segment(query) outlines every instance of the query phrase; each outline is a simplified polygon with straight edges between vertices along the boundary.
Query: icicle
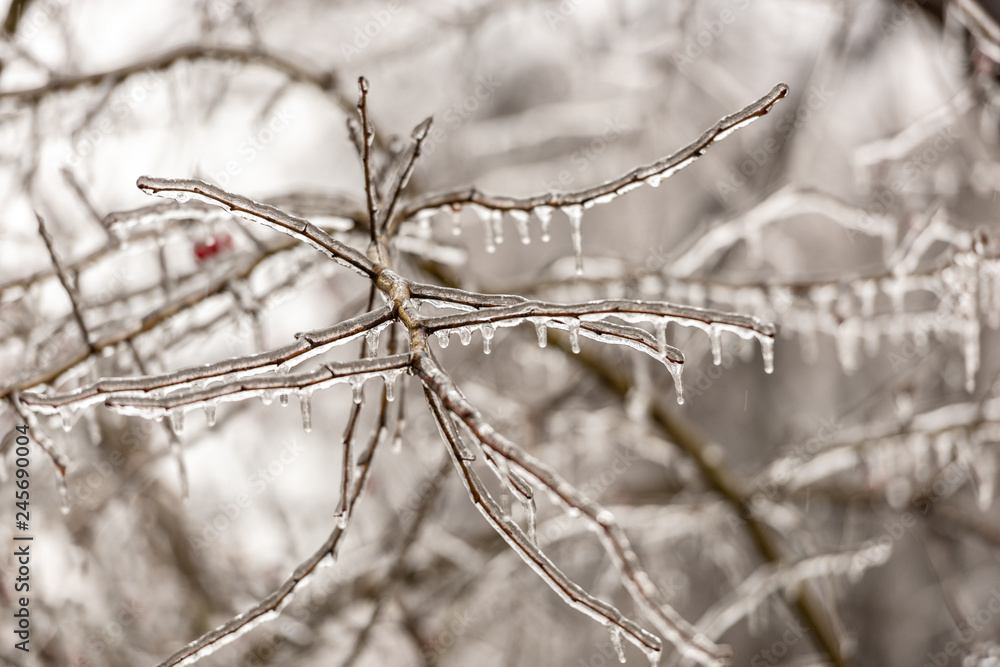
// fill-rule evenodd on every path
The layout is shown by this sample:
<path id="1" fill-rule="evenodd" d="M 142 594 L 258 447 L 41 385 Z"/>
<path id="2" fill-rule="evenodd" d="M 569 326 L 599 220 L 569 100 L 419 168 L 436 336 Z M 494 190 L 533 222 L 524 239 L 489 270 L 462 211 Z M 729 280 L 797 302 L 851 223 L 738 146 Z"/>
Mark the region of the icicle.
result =
<path id="1" fill-rule="evenodd" d="M 183 409 L 173 409 L 168 412 L 168 415 L 170 426 L 175 435 L 179 436 L 182 434 L 184 423 L 184 413 Z"/>
<path id="2" fill-rule="evenodd" d="M 60 473 L 56 475 L 56 483 L 60 501 L 60 509 L 63 515 L 68 515 L 70 511 L 70 501 L 68 487 L 65 477 L 65 474 Z"/>
<path id="3" fill-rule="evenodd" d="M 624 663 L 626 662 L 626 658 L 623 645 L 621 631 L 619 627 L 613 624 L 609 624 L 608 627 L 610 634 L 611 643 L 619 662 Z"/>
<path id="4" fill-rule="evenodd" d="M 668 322 L 666 318 L 661 318 L 655 322 L 655 331 L 658 348 L 661 356 L 666 356 L 668 347 L 666 337 L 666 331 Z"/>
<path id="5" fill-rule="evenodd" d="M 579 205 L 568 205 L 562 209 L 567 216 L 571 226 L 571 234 L 576 260 L 576 271 L 577 275 L 582 275 L 583 271 L 582 240 L 582 223 L 583 207 Z"/>
<path id="6" fill-rule="evenodd" d="M 387 402 L 393 402 L 395 395 L 395 384 L 398 374 L 392 371 L 387 371 L 383 376 L 385 391 L 385 398 Z"/>
<path id="7" fill-rule="evenodd" d="M 216 420 L 216 405 L 212 403 L 206 403 L 204 406 L 204 410 L 206 421 L 208 427 L 214 427 Z"/>
<path id="8" fill-rule="evenodd" d="M 300 408 L 303 430 L 307 433 L 311 432 L 312 428 L 311 394 L 306 392 L 300 392 L 299 395 Z"/>
<path id="9" fill-rule="evenodd" d="M 487 322 L 482 324 L 480 328 L 483 340 L 483 348 L 484 354 L 490 354 L 491 350 L 491 342 L 495 332 L 495 328 L 493 324 Z"/>
<path id="10" fill-rule="evenodd" d="M 721 330 L 712 323 L 709 327 L 709 334 L 714 365 L 718 366 L 722 364 Z"/>
<path id="11" fill-rule="evenodd" d="M 449 208 L 451 212 L 452 226 L 452 233 L 455 237 L 461 235 L 462 231 L 461 213 L 462 209 L 460 205 L 451 204 Z"/>
<path id="12" fill-rule="evenodd" d="M 534 322 L 538 344 L 540 348 L 545 348 L 547 345 L 547 328 L 544 320 L 539 319 Z"/>
<path id="13" fill-rule="evenodd" d="M 434 209 L 420 211 L 416 216 L 416 220 L 418 228 L 418 235 L 422 238 L 430 238 L 432 235 L 432 224 L 431 220 L 435 213 Z"/>
<path id="14" fill-rule="evenodd" d="M 260 392 L 259 398 L 263 406 L 269 406 L 273 401 L 274 395 L 271 390 L 264 390 Z"/>
<path id="15" fill-rule="evenodd" d="M 514 221 L 521 243 L 525 245 L 530 244 L 531 239 L 529 229 L 529 214 L 524 211 L 516 209 L 513 209 L 507 212 Z"/>
<path id="16" fill-rule="evenodd" d="M 391 449 L 394 454 L 398 454 L 402 450 L 403 438 L 403 433 L 405 421 L 401 419 L 397 422 L 393 437 Z"/>
<path id="17" fill-rule="evenodd" d="M 579 331 L 580 326 L 579 322 L 575 320 L 572 320 L 567 323 L 567 328 L 569 335 L 571 347 L 574 354 L 578 354 L 580 352 Z"/>
<path id="18" fill-rule="evenodd" d="M 369 357 L 377 356 L 378 352 L 379 334 L 381 329 L 377 328 L 368 329 L 365 334 L 366 342 L 366 355 Z"/>
<path id="19" fill-rule="evenodd" d="M 58 412 L 61 418 L 62 429 L 66 432 L 70 432 L 74 422 L 74 412 L 70 409 L 60 408 Z"/>
<path id="20" fill-rule="evenodd" d="M 643 647 L 643 650 L 646 656 L 649 661 L 650 667 L 659 667 L 662 654 L 662 649 L 654 647 L 648 648 Z"/>
<path id="21" fill-rule="evenodd" d="M 447 330 L 441 330 L 436 332 L 436 336 L 439 344 L 442 349 L 447 348 L 450 341 L 450 332 Z"/>
<path id="22" fill-rule="evenodd" d="M 470 344 L 472 335 L 471 329 L 467 327 L 459 327 L 459 337 L 461 342 L 464 347 Z"/>
<path id="23" fill-rule="evenodd" d="M 846 374 L 852 374 L 857 368 L 858 344 L 859 340 L 858 323 L 853 317 L 842 322 L 838 328 L 835 337 L 835 341 L 840 362 Z"/>
<path id="24" fill-rule="evenodd" d="M 543 243 L 548 243 L 551 237 L 548 230 L 553 211 L 553 207 L 544 205 L 533 208 L 533 212 L 540 222 L 541 231 L 540 238 Z"/>
<path id="25" fill-rule="evenodd" d="M 364 383 L 363 379 L 353 376 L 350 381 L 352 385 L 353 393 L 353 400 L 355 404 L 361 404 L 363 397 L 363 389 Z"/>
<path id="26" fill-rule="evenodd" d="M 504 239 L 503 234 L 503 213 L 499 210 L 493 209 L 490 213 L 490 219 L 493 229 L 493 236 L 496 244 L 498 245 L 502 244 Z"/>
<path id="27" fill-rule="evenodd" d="M 485 248 L 487 253 L 495 253 L 497 242 L 495 234 L 496 226 L 493 219 L 493 215 L 494 211 L 490 209 L 473 203 L 472 207 L 482 222 L 485 236 Z"/>
<path id="28" fill-rule="evenodd" d="M 684 403 L 682 380 L 683 364 L 670 362 L 667 366 L 674 382 L 678 405 Z"/>
<path id="29" fill-rule="evenodd" d="M 759 338 L 765 373 L 772 374 L 774 369 L 774 339 L 768 336 L 760 336 Z"/>
<path id="30" fill-rule="evenodd" d="M 980 333 L 977 320 L 970 320 L 962 323 L 963 348 L 965 365 L 965 386 L 966 392 L 971 394 L 975 391 L 976 377 L 979 368 L 980 360 L 980 349 L 979 345 Z"/>

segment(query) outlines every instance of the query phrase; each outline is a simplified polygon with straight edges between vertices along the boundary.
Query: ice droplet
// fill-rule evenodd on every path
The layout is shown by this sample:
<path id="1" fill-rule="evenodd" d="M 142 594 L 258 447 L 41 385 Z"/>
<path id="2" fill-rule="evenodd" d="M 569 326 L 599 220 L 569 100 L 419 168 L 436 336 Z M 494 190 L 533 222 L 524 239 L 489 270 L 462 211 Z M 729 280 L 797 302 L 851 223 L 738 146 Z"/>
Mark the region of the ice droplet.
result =
<path id="1" fill-rule="evenodd" d="M 458 332 L 460 340 L 463 346 L 469 345 L 471 341 L 472 334 L 471 330 L 467 327 L 461 327 Z"/>
<path id="2" fill-rule="evenodd" d="M 542 205 L 534 208 L 533 212 L 540 222 L 541 231 L 540 238 L 542 242 L 546 243 L 550 241 L 549 227 L 553 212 L 553 207 Z"/>
<path id="3" fill-rule="evenodd" d="M 609 625 L 608 628 L 609 629 L 611 642 L 619 662 L 624 663 L 626 662 L 626 658 L 624 650 L 620 628 L 614 625 Z"/>
<path id="4" fill-rule="evenodd" d="M 576 259 L 576 271 L 577 275 L 582 275 L 583 271 L 582 242 L 582 225 L 583 207 L 579 205 L 568 205 L 562 209 L 567 216 L 571 226 L 571 234 L 574 251 Z"/>
<path id="5" fill-rule="evenodd" d="M 206 419 L 207 426 L 212 427 L 215 425 L 216 419 L 216 406 L 211 403 L 206 403 L 204 407 L 204 411 Z"/>
<path id="6" fill-rule="evenodd" d="M 289 403 L 289 397 L 287 393 L 280 393 L 278 396 L 279 404 L 283 407 L 287 407 Z"/>
<path id="7" fill-rule="evenodd" d="M 722 359 L 721 336 L 721 330 L 713 324 L 709 326 L 709 334 L 714 365 L 718 366 L 721 365 Z"/>
<path id="8" fill-rule="evenodd" d="M 363 387 L 364 383 L 363 379 L 356 377 L 352 377 L 351 381 L 353 393 L 353 400 L 355 404 L 361 404 L 363 397 Z"/>
<path id="9" fill-rule="evenodd" d="M 682 379 L 683 365 L 682 363 L 668 363 L 668 368 L 674 382 L 675 389 L 678 404 L 684 404 Z"/>
<path id="10" fill-rule="evenodd" d="M 346 512 L 339 512 L 334 515 L 337 527 L 341 530 L 346 530 L 347 524 L 348 516 Z"/>
<path id="11" fill-rule="evenodd" d="M 183 409 L 173 409 L 168 412 L 170 426 L 175 435 L 180 436 L 182 433 L 184 425 L 184 413 Z"/>
<path id="12" fill-rule="evenodd" d="M 393 402 L 395 395 L 395 382 L 398 374 L 392 372 L 388 372 L 383 375 L 385 391 L 385 398 L 387 402 Z"/>
<path id="13" fill-rule="evenodd" d="M 513 220 L 521 242 L 522 244 L 527 245 L 531 242 L 529 227 L 529 214 L 521 210 L 513 209 L 507 212 Z"/>
<path id="14" fill-rule="evenodd" d="M 455 237 L 461 235 L 462 231 L 461 212 L 463 208 L 459 205 L 452 205 L 449 206 L 452 223 L 452 233 Z"/>
<path id="15" fill-rule="evenodd" d="M 391 449 L 394 454 L 397 454 L 401 451 L 403 442 L 403 431 L 405 427 L 405 420 L 401 419 L 397 422 L 393 436 Z"/>
<path id="16" fill-rule="evenodd" d="M 378 352 L 379 335 L 380 331 L 378 328 L 373 328 L 366 331 L 365 335 L 366 339 L 366 355 L 370 357 L 376 356 Z"/>
<path id="17" fill-rule="evenodd" d="M 479 218 L 483 226 L 484 231 L 485 249 L 487 253 L 494 253 L 496 250 L 497 240 L 495 234 L 496 227 L 493 218 L 494 211 L 490 209 L 476 204 L 472 204 L 473 209 Z"/>
<path id="18" fill-rule="evenodd" d="M 493 236 L 497 245 L 502 244 L 504 239 L 503 232 L 503 215 L 501 211 L 493 208 L 490 213 L 490 219 L 493 229 Z"/>
<path id="19" fill-rule="evenodd" d="M 493 324 L 489 322 L 482 324 L 480 328 L 483 340 L 483 348 L 484 354 L 490 354 L 491 350 L 491 342 L 495 332 L 495 328 Z"/>
<path id="20" fill-rule="evenodd" d="M 536 320 L 534 323 L 537 339 L 539 347 L 544 348 L 547 346 L 547 329 L 544 320 Z"/>
<path id="21" fill-rule="evenodd" d="M 442 349 L 447 348 L 449 344 L 450 340 L 450 332 L 446 330 L 436 331 L 436 336 L 439 344 Z"/>
<path id="22" fill-rule="evenodd" d="M 71 431 L 74 421 L 74 417 L 75 415 L 73 410 L 66 408 L 60 408 L 58 412 L 61 418 L 62 429 L 66 432 Z"/>
<path id="23" fill-rule="evenodd" d="M 56 483 L 60 500 L 60 509 L 63 515 L 68 515 L 70 511 L 70 503 L 68 487 L 65 477 L 65 474 L 60 473 L 56 475 Z"/>
<path id="24" fill-rule="evenodd" d="M 311 394 L 302 391 L 299 395 L 301 418 L 304 432 L 309 433 L 312 429 Z"/>
<path id="25" fill-rule="evenodd" d="M 580 325 L 575 319 L 566 324 L 569 335 L 572 352 L 577 355 L 580 351 L 579 331 Z"/>
<path id="26" fill-rule="evenodd" d="M 661 174 L 657 173 L 658 174 L 653 174 L 646 178 L 645 181 L 650 187 L 657 188 L 660 184 L 662 180 Z"/>
<path id="27" fill-rule="evenodd" d="M 774 369 L 774 339 L 769 336 L 761 336 L 759 339 L 761 347 L 762 356 L 764 364 L 764 369 L 767 374 L 773 373 Z"/>

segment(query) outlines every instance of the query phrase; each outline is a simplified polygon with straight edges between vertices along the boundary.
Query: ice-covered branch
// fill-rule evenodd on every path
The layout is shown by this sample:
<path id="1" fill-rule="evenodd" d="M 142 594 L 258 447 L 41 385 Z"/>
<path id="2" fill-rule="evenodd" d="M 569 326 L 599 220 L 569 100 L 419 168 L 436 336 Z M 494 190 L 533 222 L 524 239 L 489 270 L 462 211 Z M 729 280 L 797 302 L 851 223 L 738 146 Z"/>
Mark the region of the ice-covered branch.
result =
<path id="1" fill-rule="evenodd" d="M 276 619 L 302 587 L 306 586 L 319 567 L 332 564 L 336 561 L 342 538 L 346 534 L 353 511 L 367 484 L 375 451 L 382 439 L 374 438 L 358 460 L 355 471 L 356 481 L 345 514 L 341 517 L 322 546 L 298 566 L 287 580 L 274 592 L 248 610 L 185 646 L 156 667 L 182 667 L 194 664 L 244 635 L 263 623 Z"/>
<path id="2" fill-rule="evenodd" d="M 770 373 L 773 343 L 776 332 L 774 325 L 763 322 L 755 317 L 659 302 L 634 300 L 604 300 L 572 304 L 557 304 L 525 300 L 516 304 L 426 319 L 422 323 L 428 332 L 434 332 L 488 325 L 499 326 L 513 326 L 527 320 L 539 327 L 569 328 L 571 336 L 580 332 L 605 341 L 629 345 L 645 352 L 663 357 L 674 363 L 683 363 L 683 354 L 665 343 L 665 330 L 668 323 L 699 328 L 707 333 L 712 340 L 713 349 L 720 348 L 722 332 L 734 333 L 745 339 L 756 339 L 761 343 L 766 367 Z M 658 332 L 656 338 L 636 327 L 621 327 L 610 330 L 588 330 L 585 325 L 598 322 L 609 317 L 614 317 L 630 323 L 652 323 Z M 576 322 L 581 325 L 578 332 Z"/>
<path id="3" fill-rule="evenodd" d="M 492 497 L 481 480 L 469 464 L 469 456 L 460 434 L 452 419 L 453 412 L 432 387 L 425 384 L 425 396 L 449 449 L 453 461 L 474 504 L 494 529 L 504 538 L 507 543 L 540 577 L 555 592 L 569 605 L 608 627 L 613 635 L 618 637 L 618 642 L 623 637 L 641 649 L 650 659 L 655 665 L 663 648 L 660 640 L 626 617 L 616 608 L 592 596 L 570 579 L 549 559 L 502 509 Z"/>
<path id="4" fill-rule="evenodd" d="M 410 364 L 410 354 L 399 354 L 394 356 L 370 358 L 348 362 L 328 363 L 317 369 L 301 373 L 232 380 L 198 390 L 174 392 L 160 396 L 150 396 L 125 392 L 106 399 L 106 405 L 124 414 L 132 414 L 148 418 L 168 416 L 177 420 L 185 411 L 201 407 L 211 407 L 220 402 L 233 402 L 258 397 L 267 402 L 283 394 L 307 395 L 314 391 L 340 383 L 351 383 L 355 393 L 355 401 L 360 400 L 360 393 L 366 379 L 377 376 L 384 378 L 387 387 L 391 386 L 397 378 Z"/>
<path id="5" fill-rule="evenodd" d="M 346 111 L 351 107 L 336 91 L 337 80 L 332 72 L 311 71 L 287 58 L 258 48 L 252 48 L 193 44 L 180 47 L 170 51 L 114 69 L 88 74 L 56 77 L 44 85 L 27 89 L 0 91 L 0 100 L 11 99 L 26 103 L 34 103 L 53 94 L 110 82 L 117 84 L 137 75 L 151 71 L 163 71 L 182 61 L 242 62 L 248 64 L 258 64 L 281 73 L 292 80 L 304 83 L 333 94 L 338 106 Z"/>
<path id="6" fill-rule="evenodd" d="M 706 638 L 664 601 L 640 563 L 627 538 L 612 514 L 585 496 L 558 475 L 553 469 L 519 448 L 494 430 L 442 369 L 425 353 L 417 355 L 413 367 L 427 390 L 432 406 L 440 402 L 439 414 L 442 409 L 453 415 L 465 425 L 481 445 L 495 452 L 523 477 L 553 495 L 562 507 L 581 516 L 593 526 L 600 536 L 606 550 L 616 564 L 625 587 L 643 612 L 663 635 L 683 654 L 705 665 L 724 664 L 731 656 L 730 648 L 715 644 Z M 439 416 L 438 421 L 443 427 L 448 418 Z M 456 462 L 462 458 L 455 455 Z"/>
<path id="7" fill-rule="evenodd" d="M 500 212 L 517 211 L 545 216 L 555 208 L 565 209 L 572 218 L 584 209 L 607 202 L 645 183 L 654 187 L 701 156 L 713 143 L 724 138 L 736 130 L 767 114 L 775 103 L 788 93 L 786 84 L 778 84 L 767 94 L 743 109 L 720 120 L 692 143 L 671 155 L 651 164 L 634 169 L 620 177 L 591 188 L 567 193 L 550 193 L 524 198 L 488 195 L 472 188 L 422 196 L 407 204 L 390 227 L 390 233 L 402 222 L 423 211 L 442 210 L 456 206 L 473 205 Z"/>
<path id="8" fill-rule="evenodd" d="M 270 351 L 179 370 L 163 374 L 133 378 L 102 379 L 83 387 L 59 394 L 24 393 L 22 401 L 37 412 L 50 415 L 67 408 L 82 409 L 104 400 L 110 395 L 123 392 L 150 392 L 160 390 L 177 390 L 194 384 L 245 378 L 252 375 L 291 367 L 328 350 L 332 347 L 355 339 L 386 324 L 391 316 L 391 310 L 387 305 L 379 309 L 330 327 L 297 335 L 297 342 Z"/>
<path id="9" fill-rule="evenodd" d="M 309 221 L 290 215 L 272 206 L 261 204 L 241 195 L 231 193 L 197 179 L 169 179 L 144 176 L 137 179 L 137 186 L 146 193 L 171 198 L 182 202 L 194 198 L 219 206 L 243 218 L 260 223 L 313 246 L 334 260 L 363 275 L 370 277 L 374 275 L 373 263 L 360 252 L 338 241 Z"/>

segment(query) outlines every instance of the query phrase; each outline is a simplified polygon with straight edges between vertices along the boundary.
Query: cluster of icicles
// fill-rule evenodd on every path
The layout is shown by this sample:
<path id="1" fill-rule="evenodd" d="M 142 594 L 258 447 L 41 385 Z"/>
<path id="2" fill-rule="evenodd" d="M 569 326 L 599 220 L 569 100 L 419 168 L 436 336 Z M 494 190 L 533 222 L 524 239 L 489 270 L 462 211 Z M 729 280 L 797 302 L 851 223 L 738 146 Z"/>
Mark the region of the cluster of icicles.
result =
<path id="1" fill-rule="evenodd" d="M 548 328 L 562 329 L 567 331 L 571 348 L 574 353 L 579 353 L 581 335 L 605 342 L 622 344 L 655 357 L 664 363 L 674 379 L 678 404 L 684 404 L 682 379 L 683 359 L 679 352 L 667 344 L 667 325 L 672 322 L 677 325 L 702 329 L 709 337 L 715 366 L 722 364 L 722 333 L 729 332 L 748 340 L 756 339 L 760 343 L 765 372 L 773 373 L 774 355 L 774 328 L 761 323 L 755 328 L 713 321 L 707 322 L 691 318 L 666 316 L 643 313 L 629 313 L 617 312 L 612 315 L 631 323 L 646 322 L 652 323 L 655 331 L 655 350 L 643 341 L 625 337 L 612 337 L 602 333 L 590 331 L 580 325 L 588 321 L 603 321 L 609 314 L 583 315 L 577 318 L 527 317 L 515 317 L 468 326 L 438 330 L 434 332 L 441 348 L 448 348 L 452 333 L 457 333 L 461 344 L 470 345 L 474 330 L 478 330 L 482 338 L 484 354 L 490 354 L 497 327 L 514 327 L 527 321 L 534 326 L 538 345 L 544 348 L 548 340 Z"/>
<path id="2" fill-rule="evenodd" d="M 598 203 L 596 199 L 583 204 L 575 204 L 558 207 L 543 205 L 527 210 L 513 208 L 504 210 L 488 207 L 477 203 L 459 204 L 450 204 L 436 208 L 426 208 L 419 211 L 414 215 L 414 219 L 421 228 L 427 229 L 437 214 L 446 214 L 450 217 L 452 234 L 457 236 L 463 232 L 462 214 L 465 205 L 473 210 L 483 225 L 486 252 L 495 253 L 498 245 L 504 242 L 503 218 L 505 213 L 513 220 L 519 239 L 523 245 L 531 244 L 530 222 L 532 215 L 538 220 L 540 227 L 540 239 L 544 244 L 551 240 L 550 227 L 554 212 L 559 208 L 567 217 L 571 227 L 571 234 L 576 260 L 577 273 L 582 274 L 583 268 L 582 245 L 582 219 L 584 209 Z"/>
<path id="3" fill-rule="evenodd" d="M 426 229 L 436 215 L 443 214 L 450 217 L 452 233 L 457 236 L 463 232 L 462 212 L 465 205 L 473 210 L 484 228 L 485 250 L 493 254 L 504 240 L 503 218 L 505 213 L 512 220 L 521 243 L 526 245 L 531 243 L 530 223 L 532 215 L 537 219 L 540 226 L 540 239 L 544 244 L 551 240 L 550 227 L 555 210 L 563 211 L 570 225 L 571 238 L 576 260 L 576 274 L 581 275 L 583 271 L 582 221 L 584 211 L 598 205 L 609 203 L 618 197 L 645 184 L 655 188 L 665 179 L 686 166 L 696 158 L 692 157 L 660 172 L 654 173 L 641 180 L 630 182 L 621 186 L 616 190 L 575 203 L 560 205 L 539 205 L 528 208 L 497 208 L 473 202 L 467 203 L 452 203 L 437 207 L 424 208 L 416 212 L 413 217 L 418 226 Z"/>
<path id="4" fill-rule="evenodd" d="M 58 396 L 24 395 L 34 411 L 58 415 L 65 430 L 69 431 L 82 411 L 94 403 L 103 402 L 120 413 L 159 421 L 166 417 L 176 434 L 183 431 L 185 412 L 200 409 L 204 411 L 208 425 L 214 425 L 217 405 L 222 402 L 238 401 L 256 397 L 266 406 L 277 400 L 280 405 L 287 406 L 293 394 L 299 401 L 304 431 L 310 432 L 312 422 L 311 397 L 315 391 L 338 384 L 351 384 L 354 402 L 361 403 L 365 383 L 376 376 L 383 380 L 388 401 L 394 400 L 397 379 L 409 371 L 410 359 L 408 353 L 376 358 L 380 334 L 391 323 L 382 321 L 365 330 L 342 336 L 281 363 L 266 363 L 243 369 L 220 367 L 214 375 L 192 379 L 183 379 L 191 371 L 183 370 L 161 377 L 158 381 L 170 380 L 164 389 L 149 389 L 143 378 L 102 382 Z M 513 327 L 528 321 L 534 326 L 539 347 L 547 346 L 549 328 L 567 330 L 573 353 L 579 353 L 581 335 L 602 341 L 623 344 L 655 357 L 665 365 L 673 376 L 678 402 L 683 403 L 682 369 L 684 356 L 666 343 L 668 323 L 701 328 L 710 338 L 715 364 L 722 362 L 722 333 L 731 332 L 745 339 L 757 339 L 761 347 L 766 372 L 773 372 L 774 329 L 759 322 L 754 328 L 719 322 L 709 322 L 683 317 L 621 312 L 562 317 L 513 317 L 473 325 L 437 329 L 434 333 L 440 346 L 446 349 L 454 332 L 463 345 L 470 345 L 475 330 L 482 336 L 484 353 L 490 354 L 497 327 Z M 292 366 L 363 335 L 366 340 L 368 357 L 352 363 L 320 367 L 310 371 L 291 373 Z M 632 322 L 651 322 L 655 330 L 655 343 L 586 329 L 586 323 L 600 321 L 610 315 Z M 300 340 L 322 339 L 321 334 L 297 334 Z M 212 395 L 219 387 L 232 387 L 233 391 L 220 395 Z M 173 401 L 182 392 L 184 401 Z M 377 312 L 370 316 L 374 322 Z"/>

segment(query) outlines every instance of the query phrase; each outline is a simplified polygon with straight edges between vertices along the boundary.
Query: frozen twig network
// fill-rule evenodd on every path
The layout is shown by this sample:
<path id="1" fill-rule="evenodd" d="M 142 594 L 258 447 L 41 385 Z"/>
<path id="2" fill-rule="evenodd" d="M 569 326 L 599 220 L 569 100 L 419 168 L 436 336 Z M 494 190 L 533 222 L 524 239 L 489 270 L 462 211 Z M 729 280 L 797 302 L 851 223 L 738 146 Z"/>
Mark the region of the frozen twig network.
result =
<path id="1" fill-rule="evenodd" d="M 266 404 L 296 395 L 302 406 L 303 427 L 311 427 L 309 401 L 313 392 L 344 382 L 352 386 L 354 402 L 343 440 L 344 464 L 337 524 L 327 541 L 278 590 L 248 611 L 193 642 L 161 664 L 167 666 L 191 664 L 277 614 L 320 563 L 333 559 L 380 443 L 388 438 L 388 404 L 394 400 L 399 376 L 412 375 L 422 384 L 426 401 L 473 503 L 516 553 L 567 603 L 606 626 L 619 650 L 623 639 L 639 647 L 656 665 L 666 639 L 683 656 L 705 665 L 726 664 L 732 651 L 714 643 L 666 603 L 614 516 L 561 477 L 556 471 L 496 431 L 457 387 L 428 344 L 433 337 L 444 348 L 453 332 L 467 345 L 476 330 L 483 338 L 484 352 L 489 354 L 497 328 L 531 323 L 543 347 L 550 329 L 567 330 L 573 352 L 580 352 L 579 337 L 631 347 L 663 362 L 674 378 L 680 402 L 684 354 L 668 343 L 668 324 L 702 329 L 717 352 L 724 333 L 759 341 L 766 371 L 772 371 L 775 326 L 750 316 L 658 301 L 611 299 L 569 304 L 533 301 L 512 295 L 491 295 L 419 283 L 392 270 L 390 246 L 404 221 L 470 205 L 485 213 L 491 244 L 501 241 L 504 214 L 510 215 L 524 240 L 531 213 L 540 221 L 544 239 L 553 210 L 562 209 L 570 222 L 579 269 L 582 265 L 581 221 L 585 210 L 645 184 L 653 186 L 701 156 L 716 141 L 766 114 L 788 91 L 782 84 L 744 109 L 719 121 L 682 151 L 596 187 L 572 193 L 552 193 L 522 199 L 484 195 L 473 188 L 405 200 L 403 194 L 430 126 L 429 118 L 414 129 L 411 146 L 395 157 L 395 168 L 380 187 L 374 164 L 375 132 L 367 114 L 368 83 L 359 79 L 360 146 L 370 244 L 364 254 L 307 220 L 199 180 L 140 177 L 136 183 L 143 192 L 184 203 L 196 199 L 198 215 L 205 215 L 204 203 L 268 227 L 309 246 L 371 282 L 367 313 L 329 327 L 296 335 L 297 341 L 278 348 L 199 367 L 137 377 L 90 380 L 68 389 L 23 392 L 17 401 L 40 414 L 59 414 L 70 425 L 76 413 L 100 402 L 119 412 L 157 420 L 166 417 L 179 435 L 187 412 L 202 409 L 211 424 L 218 404 L 257 398 Z M 536 491 L 545 491 L 557 507 L 591 525 L 616 568 L 622 585 L 659 637 L 570 580 L 535 544 Z M 494 500 L 474 468 L 478 450 L 501 482 L 522 502 L 529 516 L 527 532 Z M 371 379 L 382 379 L 381 404 L 365 449 L 356 457 L 352 445 L 364 402 L 364 383 Z M 321 362 L 306 371 L 296 368 L 339 345 L 363 338 L 363 350 L 358 360 Z M 137 225 L 161 219 L 156 213 L 112 220 L 108 227 L 124 243 Z M 380 332 L 389 332 L 388 354 L 381 354 Z M 54 375 L 34 384 L 52 382 Z M 378 294 L 384 305 L 374 306 Z"/>

